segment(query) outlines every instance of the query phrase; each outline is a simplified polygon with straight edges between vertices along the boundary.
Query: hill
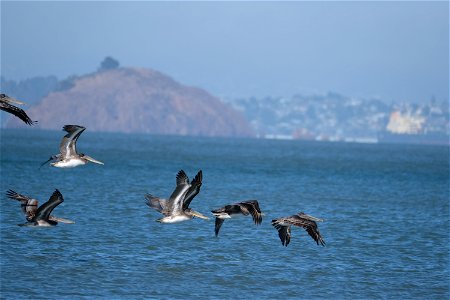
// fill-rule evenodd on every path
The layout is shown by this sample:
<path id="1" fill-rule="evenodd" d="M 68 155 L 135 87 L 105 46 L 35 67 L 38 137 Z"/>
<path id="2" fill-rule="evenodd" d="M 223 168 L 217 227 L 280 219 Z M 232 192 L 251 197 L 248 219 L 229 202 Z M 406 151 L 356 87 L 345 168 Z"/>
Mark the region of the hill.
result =
<path id="1" fill-rule="evenodd" d="M 115 68 L 105 70 L 79 77 L 74 77 L 65 84 L 64 89 L 50 93 L 34 106 L 26 110 L 31 118 L 38 121 L 37 127 L 45 129 L 61 129 L 64 124 L 77 124 L 82 125 L 93 131 L 128 132 L 137 132 L 155 134 L 206 136 L 254 136 L 252 129 L 242 114 L 200 88 L 184 86 L 167 76 L 154 70 L 137 68 Z M 22 123 L 15 118 L 11 118 L 6 127 L 24 127 Z"/>

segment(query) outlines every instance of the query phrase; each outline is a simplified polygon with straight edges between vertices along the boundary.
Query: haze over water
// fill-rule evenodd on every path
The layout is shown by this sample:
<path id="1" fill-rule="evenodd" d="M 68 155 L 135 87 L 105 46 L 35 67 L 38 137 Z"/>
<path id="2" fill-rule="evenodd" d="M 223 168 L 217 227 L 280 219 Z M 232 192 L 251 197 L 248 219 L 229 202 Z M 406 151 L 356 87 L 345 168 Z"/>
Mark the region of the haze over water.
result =
<path id="1" fill-rule="evenodd" d="M 179 137 L 96 133 L 86 130 L 78 141 L 78 150 L 104 162 L 104 166 L 88 165 L 71 169 L 39 168 L 40 163 L 57 152 L 63 131 L 2 130 L 0 134 L 1 165 L 0 256 L 0 296 L 4 299 L 141 298 L 209 299 L 213 298 L 230 299 L 249 297 L 265 299 L 281 298 L 296 299 L 318 298 L 359 299 L 390 298 L 419 299 L 447 299 L 449 295 L 449 148 L 445 146 L 425 146 L 313 142 Z M 167 198 L 175 188 L 175 174 L 183 168 L 191 179 L 199 169 L 203 170 L 203 185 L 200 193 L 191 203 L 192 208 L 205 214 L 226 204 L 256 198 L 265 214 L 261 226 L 255 226 L 249 217 L 225 221 L 218 238 L 214 238 L 214 222 L 197 219 L 177 224 L 160 224 L 154 221 L 161 215 L 145 206 L 144 194 L 148 193 Z M 74 220 L 76 225 L 60 224 L 52 228 L 18 227 L 24 220 L 17 202 L 6 198 L 5 193 L 8 189 L 46 201 L 56 187 L 63 193 L 65 201 L 53 211 L 54 215 Z M 301 211 L 326 220 L 318 226 L 327 246 L 318 247 L 302 228 L 292 228 L 292 239 L 288 247 L 283 247 L 269 220 L 291 215 Z"/>

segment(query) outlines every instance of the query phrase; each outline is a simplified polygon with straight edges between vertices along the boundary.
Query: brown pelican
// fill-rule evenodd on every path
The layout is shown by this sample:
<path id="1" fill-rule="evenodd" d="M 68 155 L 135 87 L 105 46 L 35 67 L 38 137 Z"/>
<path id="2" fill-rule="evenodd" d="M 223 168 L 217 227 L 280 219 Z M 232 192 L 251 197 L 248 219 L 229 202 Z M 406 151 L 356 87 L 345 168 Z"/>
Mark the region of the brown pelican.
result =
<path id="1" fill-rule="evenodd" d="M 54 208 L 63 202 L 63 197 L 61 193 L 56 189 L 54 193 L 51 196 L 49 200 L 38 208 L 38 200 L 19 194 L 12 190 L 7 190 L 7 196 L 10 198 L 21 202 L 21 207 L 24 214 L 28 223 L 22 224 L 19 226 L 54 226 L 59 222 L 72 224 L 76 222 L 66 219 L 60 218 L 50 215 Z"/>
<path id="2" fill-rule="evenodd" d="M 189 183 L 189 178 L 183 170 L 180 170 L 176 177 L 176 182 L 177 186 L 171 195 L 168 200 L 159 198 L 149 194 L 145 195 L 147 200 L 145 204 L 166 216 L 156 221 L 163 223 L 174 223 L 189 220 L 195 217 L 205 219 L 209 219 L 209 218 L 189 208 L 189 205 L 195 196 L 200 192 L 200 188 L 202 184 L 202 171 L 200 170 L 192 181 L 193 182 Z"/>
<path id="3" fill-rule="evenodd" d="M 29 116 L 25 113 L 25 111 L 11 104 L 11 103 L 20 104 L 24 104 L 24 103 L 18 100 L 8 96 L 4 94 L 0 94 L 0 109 L 7 112 L 12 114 L 19 118 L 27 124 L 32 125 L 38 121 L 32 121 Z"/>
<path id="4" fill-rule="evenodd" d="M 95 163 L 104 165 L 104 163 L 96 160 L 89 156 L 82 153 L 77 153 L 76 148 L 76 143 L 78 139 L 81 134 L 86 128 L 82 126 L 74 125 L 65 125 L 62 129 L 68 133 L 62 138 L 60 145 L 60 153 L 56 155 L 50 157 L 50 159 L 40 165 L 42 166 L 52 160 L 56 161 L 51 163 L 52 166 L 62 168 L 67 168 L 74 167 L 88 163 L 89 161 Z"/>
<path id="5" fill-rule="evenodd" d="M 290 241 L 291 235 L 291 225 L 302 227 L 306 230 L 311 237 L 316 241 L 317 245 L 325 246 L 325 242 L 319 232 L 317 225 L 318 221 L 322 222 L 324 220 L 313 217 L 302 212 L 299 213 L 288 217 L 284 217 L 272 220 L 272 224 L 278 231 L 279 236 L 282 244 L 287 247 Z"/>
<path id="6" fill-rule="evenodd" d="M 215 225 L 215 236 L 218 236 L 219 231 L 225 219 L 232 218 L 233 216 L 240 215 L 248 216 L 250 213 L 252 217 L 255 224 L 259 225 L 262 221 L 262 214 L 257 200 L 251 200 L 236 203 L 235 204 L 227 205 L 221 208 L 210 211 L 216 216 Z"/>

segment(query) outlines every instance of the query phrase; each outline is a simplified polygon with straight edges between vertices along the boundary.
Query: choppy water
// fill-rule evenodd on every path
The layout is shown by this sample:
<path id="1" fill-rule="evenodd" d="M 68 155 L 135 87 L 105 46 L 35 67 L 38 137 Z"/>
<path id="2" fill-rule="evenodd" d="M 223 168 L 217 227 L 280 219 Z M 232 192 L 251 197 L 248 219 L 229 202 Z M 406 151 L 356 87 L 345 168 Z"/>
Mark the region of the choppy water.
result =
<path id="1" fill-rule="evenodd" d="M 0 295 L 1 299 L 145 298 L 172 299 L 299 298 L 373 299 L 378 298 L 449 299 L 449 147 L 323 143 L 237 139 L 162 137 L 143 135 L 101 134 L 85 131 L 78 141 L 79 150 L 105 162 L 104 166 L 91 164 L 71 169 L 38 168 L 50 155 L 56 153 L 63 131 L 1 130 L 1 226 Z M 144 194 L 149 193 L 168 198 L 175 185 L 175 175 L 182 168 L 192 178 L 200 168 L 204 174 L 202 190 L 190 206 L 206 215 L 212 209 L 240 200 L 258 199 L 265 215 L 261 226 L 255 226 L 249 217 L 225 221 L 218 238 L 214 238 L 214 222 L 197 219 L 177 224 L 160 224 L 154 221 L 161 216 L 144 205 Z M 52 228 L 18 227 L 24 220 L 17 203 L 5 197 L 7 188 L 46 201 L 56 187 L 63 193 L 65 201 L 53 211 L 54 215 L 75 220 L 76 225 L 61 224 Z M 284 248 L 269 221 L 273 218 L 295 214 L 298 210 L 326 220 L 318 225 L 327 245 L 320 248 L 301 228 L 293 228 L 291 244 Z"/>

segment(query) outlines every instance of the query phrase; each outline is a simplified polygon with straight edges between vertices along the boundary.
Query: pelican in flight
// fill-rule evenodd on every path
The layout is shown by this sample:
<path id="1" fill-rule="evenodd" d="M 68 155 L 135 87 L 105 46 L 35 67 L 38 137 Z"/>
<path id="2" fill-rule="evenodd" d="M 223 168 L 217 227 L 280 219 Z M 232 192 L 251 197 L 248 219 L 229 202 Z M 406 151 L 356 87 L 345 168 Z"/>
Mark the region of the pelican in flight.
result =
<path id="1" fill-rule="evenodd" d="M 29 116 L 25 113 L 25 111 L 13 105 L 12 104 L 12 103 L 17 104 L 24 104 L 24 103 L 18 100 L 8 96 L 4 93 L 0 94 L 0 109 L 9 113 L 10 113 L 19 118 L 24 122 L 29 125 L 33 125 L 33 124 L 38 122 L 36 121 L 32 121 Z"/>
<path id="2" fill-rule="evenodd" d="M 215 222 L 215 236 L 218 236 L 220 228 L 225 220 L 231 218 L 235 216 L 242 215 L 246 216 L 251 215 L 255 224 L 257 225 L 261 224 L 262 220 L 262 214 L 257 200 L 250 200 L 236 203 L 229 205 L 227 205 L 221 208 L 211 211 L 214 215 L 216 217 Z"/>
<path id="3" fill-rule="evenodd" d="M 60 153 L 56 155 L 52 156 L 45 162 L 41 164 L 41 167 L 50 161 L 54 160 L 55 162 L 50 163 L 53 167 L 66 168 L 75 167 L 81 165 L 87 164 L 89 161 L 94 163 L 103 165 L 104 163 L 94 159 L 91 157 L 82 153 L 77 153 L 76 147 L 76 143 L 78 139 L 81 134 L 86 128 L 82 126 L 74 125 L 65 125 L 62 129 L 68 133 L 62 138 L 60 145 Z"/>
<path id="4" fill-rule="evenodd" d="M 189 178 L 183 170 L 180 170 L 176 177 L 176 187 L 168 200 L 159 198 L 149 194 L 145 195 L 147 205 L 152 208 L 163 214 L 165 216 L 157 220 L 158 222 L 165 223 L 174 223 L 189 220 L 195 217 L 205 219 L 209 219 L 209 218 L 200 213 L 195 211 L 189 207 L 189 205 L 195 196 L 200 192 L 200 188 L 202 184 L 202 171 L 200 170 L 192 181 L 193 182 L 189 183 Z"/>
<path id="5" fill-rule="evenodd" d="M 323 220 L 306 214 L 302 212 L 288 217 L 284 217 L 272 220 L 272 224 L 278 232 L 282 245 L 287 247 L 290 241 L 291 235 L 291 225 L 302 227 L 306 230 L 309 235 L 316 241 L 317 245 L 325 246 L 325 242 L 322 237 L 318 229 L 316 222 L 322 222 Z"/>
<path id="6" fill-rule="evenodd" d="M 54 193 L 51 196 L 49 200 L 38 208 L 38 200 L 19 194 L 12 190 L 7 190 L 7 197 L 19 201 L 21 204 L 21 208 L 26 217 L 27 223 L 18 226 L 55 226 L 58 222 L 72 224 L 76 222 L 66 219 L 60 218 L 50 215 L 54 208 L 60 204 L 64 201 L 62 194 L 56 189 Z"/>

